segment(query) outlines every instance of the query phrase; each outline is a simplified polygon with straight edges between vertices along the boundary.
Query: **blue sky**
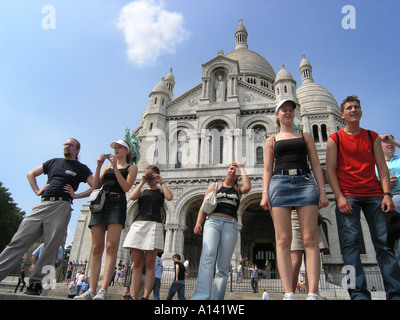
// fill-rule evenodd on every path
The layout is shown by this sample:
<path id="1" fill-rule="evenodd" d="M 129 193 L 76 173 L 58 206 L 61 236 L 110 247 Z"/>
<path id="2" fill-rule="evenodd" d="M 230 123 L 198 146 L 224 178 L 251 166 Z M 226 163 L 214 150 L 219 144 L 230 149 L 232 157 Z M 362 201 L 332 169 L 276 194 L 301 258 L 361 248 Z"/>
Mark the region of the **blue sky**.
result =
<path id="1" fill-rule="evenodd" d="M 298 69 L 304 52 L 311 63 L 315 82 L 328 89 L 339 103 L 348 94 L 359 94 L 364 112 L 361 126 L 382 133 L 388 132 L 400 139 L 398 110 L 400 106 L 398 100 L 400 67 L 399 58 L 400 2 L 393 0 L 370 1 L 306 0 L 166 0 L 162 2 L 155 0 L 126 1 L 120 0 L 1 0 L 0 6 L 0 180 L 11 193 L 18 206 L 28 214 L 39 199 L 32 191 L 26 178 L 28 172 L 50 158 L 62 156 L 62 144 L 71 136 L 81 141 L 80 160 L 94 171 L 97 157 L 101 152 L 110 152 L 109 142 L 123 137 L 125 128 L 135 129 L 148 103 L 148 94 L 172 66 L 176 82 L 173 96 L 177 97 L 201 82 L 201 65 L 215 57 L 221 48 L 226 54 L 234 49 L 234 33 L 241 17 L 249 33 L 248 40 L 249 48 L 265 57 L 277 73 L 283 62 L 300 87 L 301 79 Z M 74 202 L 67 243 L 71 243 L 82 204 L 87 200 L 79 200 Z M 349 12 L 341 13 L 344 5 L 352 5 L 355 10 L 355 29 L 343 29 L 342 22 Z M 38 180 L 39 186 L 43 186 L 47 180 L 41 176 Z M 82 184 L 80 190 L 88 187 Z"/>

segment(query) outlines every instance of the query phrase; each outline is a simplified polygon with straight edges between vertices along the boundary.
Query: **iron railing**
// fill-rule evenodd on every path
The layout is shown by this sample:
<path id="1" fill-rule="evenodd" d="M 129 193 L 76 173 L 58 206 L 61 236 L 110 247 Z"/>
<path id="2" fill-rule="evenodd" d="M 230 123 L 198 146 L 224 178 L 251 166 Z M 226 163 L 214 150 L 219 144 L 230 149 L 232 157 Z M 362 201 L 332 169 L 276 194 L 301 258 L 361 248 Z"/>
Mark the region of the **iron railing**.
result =
<path id="1" fill-rule="evenodd" d="M 321 275 L 319 285 L 319 290 L 346 290 L 343 286 L 343 281 L 346 275 L 343 271 L 343 266 L 338 266 L 326 265 Z M 260 269 L 258 277 L 258 292 L 261 292 L 262 288 L 266 288 L 268 293 L 282 293 L 283 289 L 280 277 L 279 272 L 275 270 L 267 271 Z M 242 277 L 238 278 L 236 272 L 231 272 L 228 281 L 227 290 L 233 292 L 252 292 L 251 277 L 250 271 L 245 268 L 242 272 Z M 86 271 L 87 265 L 87 261 L 68 262 L 64 261 L 60 266 L 56 268 L 56 282 L 60 283 L 65 281 L 68 268 L 71 263 L 72 266 L 72 278 L 74 279 L 78 270 Z M 368 289 L 374 291 L 384 291 L 384 287 L 382 277 L 378 267 L 369 267 L 365 269 L 365 274 L 367 281 Z M 175 269 L 172 267 L 164 267 L 162 275 L 161 288 L 168 289 L 175 278 Z M 190 269 L 187 274 L 185 281 L 185 288 L 192 291 L 195 287 L 198 275 L 198 270 L 194 269 Z M 9 274 L 10 277 L 18 278 L 21 271 L 22 267 L 26 267 L 25 276 L 29 277 L 29 268 L 31 265 L 31 261 L 23 261 L 14 267 Z M 127 265 L 123 277 L 119 280 L 125 287 L 130 286 L 131 280 L 131 266 Z M 299 290 L 305 291 L 304 285 L 300 285 Z M 332 275 L 328 278 L 329 273 Z"/>
<path id="2" fill-rule="evenodd" d="M 258 292 L 261 292 L 262 288 L 266 288 L 267 292 L 272 293 L 280 293 L 284 292 L 281 279 L 278 271 L 274 270 L 269 271 L 259 270 L 258 281 Z M 227 289 L 231 292 L 253 292 L 253 288 L 251 284 L 251 275 L 249 270 L 243 270 L 242 277 L 238 279 L 236 272 L 231 272 L 228 280 Z M 319 290 L 348 290 L 342 287 L 346 273 L 342 273 L 342 267 L 338 267 L 336 268 L 330 268 L 330 271 L 333 276 L 333 282 L 328 282 L 326 271 L 321 272 L 319 286 Z M 375 268 L 371 270 L 366 270 L 365 273 L 369 290 L 374 291 L 384 291 L 383 281 L 379 269 Z M 161 284 L 161 288 L 168 289 L 175 278 L 175 269 L 172 267 L 164 267 L 163 270 Z M 194 269 L 190 269 L 185 280 L 185 288 L 192 291 L 195 287 L 198 275 L 198 270 Z M 131 280 L 131 270 L 130 266 L 126 270 L 123 280 L 124 286 L 126 287 L 130 286 Z M 301 282 L 297 290 L 305 292 L 305 286 Z"/>

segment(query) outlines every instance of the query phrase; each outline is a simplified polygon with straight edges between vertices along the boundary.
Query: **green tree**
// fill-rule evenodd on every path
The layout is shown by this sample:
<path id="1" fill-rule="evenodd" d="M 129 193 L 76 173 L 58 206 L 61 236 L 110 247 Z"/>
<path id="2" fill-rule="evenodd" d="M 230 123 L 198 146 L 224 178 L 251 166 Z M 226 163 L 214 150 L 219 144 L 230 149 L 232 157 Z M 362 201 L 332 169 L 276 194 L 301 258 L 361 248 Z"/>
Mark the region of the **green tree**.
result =
<path id="1" fill-rule="evenodd" d="M 21 222 L 25 215 L 25 212 L 18 208 L 11 195 L 7 188 L 3 187 L 3 183 L 0 181 L 0 253 L 8 245 L 13 236 L 17 230 Z"/>

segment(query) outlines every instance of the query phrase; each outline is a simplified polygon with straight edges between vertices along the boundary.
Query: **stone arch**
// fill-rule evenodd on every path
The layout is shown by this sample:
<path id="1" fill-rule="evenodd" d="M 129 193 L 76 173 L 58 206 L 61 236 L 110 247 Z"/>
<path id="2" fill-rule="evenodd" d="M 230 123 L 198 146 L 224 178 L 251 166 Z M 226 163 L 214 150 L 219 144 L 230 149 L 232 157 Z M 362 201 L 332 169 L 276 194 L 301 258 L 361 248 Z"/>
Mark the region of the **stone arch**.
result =
<path id="1" fill-rule="evenodd" d="M 202 235 L 196 235 L 193 231 L 197 218 L 199 210 L 201 206 L 207 186 L 204 187 L 193 189 L 183 195 L 175 205 L 178 216 L 178 225 L 184 226 L 183 237 L 183 248 L 182 253 L 185 259 L 189 258 L 191 266 L 196 269 L 198 267 L 200 259 L 202 246 Z"/>
<path id="2" fill-rule="evenodd" d="M 176 124 L 169 132 L 168 150 L 169 154 L 169 164 L 171 168 L 179 168 L 192 166 L 198 163 L 198 135 L 196 131 L 192 125 L 188 124 Z M 185 137 L 183 140 L 181 139 L 184 135 Z"/>
<path id="3" fill-rule="evenodd" d="M 235 128 L 235 124 L 234 123 L 230 118 L 223 115 L 215 115 L 217 116 L 212 116 L 208 118 L 202 122 L 200 130 L 202 131 L 207 129 L 212 122 L 219 121 L 223 121 L 227 124 L 228 128 L 228 129 L 232 130 Z"/>
<path id="4" fill-rule="evenodd" d="M 211 117 L 211 118 L 204 122 L 201 130 L 202 140 L 202 152 L 205 163 L 215 165 L 229 164 L 232 160 L 233 139 L 234 125 L 229 118 L 222 116 Z"/>
<path id="5" fill-rule="evenodd" d="M 275 122 L 270 119 L 265 117 L 264 119 L 257 119 L 253 118 L 249 119 L 245 122 L 244 122 L 242 126 L 242 130 L 246 130 L 251 129 L 258 125 L 261 125 L 265 127 L 268 134 L 275 133 L 276 127 L 276 126 Z"/>
<path id="6" fill-rule="evenodd" d="M 275 233 L 272 218 L 270 212 L 267 212 L 260 207 L 260 203 L 262 194 L 259 192 L 252 192 L 244 197 L 241 203 L 241 211 L 239 216 L 240 234 L 240 251 L 242 258 L 247 258 L 258 265 L 260 269 L 264 268 L 265 262 L 266 259 L 270 260 L 273 268 L 276 269 Z"/>

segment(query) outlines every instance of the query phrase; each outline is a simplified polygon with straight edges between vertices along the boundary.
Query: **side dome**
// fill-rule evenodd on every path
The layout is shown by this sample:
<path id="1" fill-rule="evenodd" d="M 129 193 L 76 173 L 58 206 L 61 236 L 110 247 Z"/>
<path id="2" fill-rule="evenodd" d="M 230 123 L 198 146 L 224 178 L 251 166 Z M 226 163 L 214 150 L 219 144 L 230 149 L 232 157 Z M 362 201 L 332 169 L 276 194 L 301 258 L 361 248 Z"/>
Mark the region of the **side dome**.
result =
<path id="1" fill-rule="evenodd" d="M 162 93 L 169 94 L 169 91 L 164 79 L 164 76 L 161 81 L 154 87 L 151 93 L 157 93 L 161 92 Z"/>
<path id="2" fill-rule="evenodd" d="M 284 64 L 282 64 L 281 67 L 280 71 L 277 73 L 276 77 L 275 82 L 287 80 L 294 80 L 290 72 L 285 68 Z"/>
<path id="3" fill-rule="evenodd" d="M 339 106 L 336 100 L 332 94 L 326 89 L 320 85 L 313 83 L 309 83 L 301 86 L 297 89 L 297 96 L 302 108 L 303 112 L 326 112 L 329 105 L 331 111 L 340 114 Z"/>

